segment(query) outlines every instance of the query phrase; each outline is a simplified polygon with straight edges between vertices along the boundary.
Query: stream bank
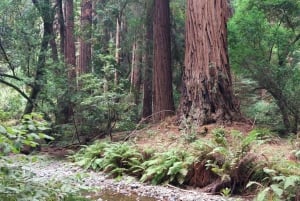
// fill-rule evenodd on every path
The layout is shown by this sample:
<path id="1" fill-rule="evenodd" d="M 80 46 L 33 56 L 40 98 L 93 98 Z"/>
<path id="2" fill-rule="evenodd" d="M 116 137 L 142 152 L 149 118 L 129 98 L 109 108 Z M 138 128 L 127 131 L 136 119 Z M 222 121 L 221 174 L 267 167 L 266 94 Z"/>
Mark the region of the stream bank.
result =
<path id="1" fill-rule="evenodd" d="M 138 182 L 134 177 L 124 176 L 118 180 L 109 178 L 108 175 L 102 172 L 94 172 L 89 170 L 85 170 L 64 159 L 57 159 L 48 155 L 29 156 L 15 155 L 10 157 L 14 163 L 10 164 L 16 166 L 22 166 L 23 171 L 28 171 L 33 173 L 33 179 L 38 182 L 62 181 L 66 181 L 75 188 L 83 187 L 87 189 L 94 189 L 94 193 L 87 195 L 88 198 L 99 201 L 143 201 L 213 201 L 244 200 L 240 198 L 227 198 L 219 196 L 206 194 L 202 192 L 198 189 L 186 190 L 171 186 L 154 186 Z"/>

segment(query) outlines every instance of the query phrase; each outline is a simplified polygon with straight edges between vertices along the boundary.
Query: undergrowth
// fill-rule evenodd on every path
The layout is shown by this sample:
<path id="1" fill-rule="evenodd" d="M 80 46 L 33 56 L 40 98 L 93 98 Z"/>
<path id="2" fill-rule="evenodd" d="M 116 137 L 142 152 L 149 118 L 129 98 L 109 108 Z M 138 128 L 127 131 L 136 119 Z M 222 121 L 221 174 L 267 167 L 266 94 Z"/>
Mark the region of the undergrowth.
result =
<path id="1" fill-rule="evenodd" d="M 255 129 L 248 134 L 244 134 L 238 131 L 234 131 L 229 132 L 222 128 L 216 128 L 211 133 L 212 137 L 199 139 L 192 143 L 187 152 L 176 148 L 162 152 L 156 152 L 153 148 L 149 150 L 139 150 L 135 145 L 128 143 L 117 143 L 101 142 L 97 141 L 93 144 L 89 146 L 85 146 L 76 154 L 72 157 L 78 165 L 95 170 L 101 170 L 110 174 L 111 176 L 119 178 L 126 174 L 135 176 L 143 182 L 150 182 L 153 184 L 171 184 L 176 185 L 189 184 L 192 177 L 202 178 L 201 172 L 191 171 L 194 168 L 203 166 L 202 170 L 210 171 L 215 175 L 208 181 L 212 181 L 208 187 L 208 191 L 226 196 L 248 192 L 255 192 L 260 191 L 257 198 L 259 201 L 271 198 L 293 200 L 299 191 L 299 176 L 297 172 L 299 169 L 299 163 L 290 163 L 294 165 L 279 166 L 275 167 L 269 160 L 264 160 L 252 150 L 252 145 L 262 144 L 267 142 L 271 139 L 271 135 L 269 131 L 265 129 Z M 188 175 L 192 172 L 200 175 Z M 267 171 L 273 168 L 274 172 Z M 204 176 L 211 176 L 211 173 Z"/>

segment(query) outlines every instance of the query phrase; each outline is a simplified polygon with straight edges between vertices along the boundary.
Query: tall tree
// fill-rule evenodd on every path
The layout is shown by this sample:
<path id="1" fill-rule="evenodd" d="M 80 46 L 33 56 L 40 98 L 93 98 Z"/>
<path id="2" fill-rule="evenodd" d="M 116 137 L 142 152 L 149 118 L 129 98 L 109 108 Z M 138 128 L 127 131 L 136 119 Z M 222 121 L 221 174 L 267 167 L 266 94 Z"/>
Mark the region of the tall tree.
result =
<path id="1" fill-rule="evenodd" d="M 90 71 L 91 63 L 91 44 L 90 40 L 91 40 L 92 19 L 92 1 L 90 0 L 82 0 L 81 7 L 81 17 L 80 21 L 81 25 L 80 49 L 79 62 L 79 71 L 81 74 Z"/>
<path id="2" fill-rule="evenodd" d="M 76 64 L 76 51 L 75 47 L 74 28 L 74 17 L 73 4 L 73 0 L 66 0 L 65 3 L 65 13 L 64 11 L 65 17 L 64 34 L 65 38 L 60 39 L 64 41 L 64 45 L 61 44 L 61 47 L 64 47 L 64 53 L 65 63 L 67 67 L 68 71 L 68 76 L 69 80 L 72 80 L 76 78 L 76 68 L 75 70 Z"/>
<path id="3" fill-rule="evenodd" d="M 171 51 L 170 28 L 170 13 L 169 0 L 155 0 L 154 5 L 153 35 L 154 39 L 154 57 L 153 80 L 153 106 L 154 120 L 161 120 L 168 116 L 172 114 L 175 109 L 174 105 L 172 87 L 172 81 L 171 58 Z"/>
<path id="4" fill-rule="evenodd" d="M 146 4 L 146 10 L 147 8 L 145 22 L 146 32 L 144 38 L 145 36 L 144 42 L 145 40 L 145 50 L 143 58 L 144 67 L 144 71 L 143 90 L 143 108 L 142 117 L 145 118 L 151 115 L 152 113 L 152 75 L 153 59 L 152 55 L 153 55 L 153 23 L 154 4 L 154 0 L 147 0 L 145 4 Z"/>
<path id="5" fill-rule="evenodd" d="M 230 122 L 240 117 L 239 108 L 234 97 L 232 87 L 232 82 L 227 50 L 227 21 L 230 15 L 229 5 L 227 0 L 187 0 L 186 35 L 185 65 L 183 79 L 182 95 L 179 112 L 180 118 L 185 118 L 199 125 L 214 123 L 221 123 Z"/>
<path id="6" fill-rule="evenodd" d="M 76 85 L 75 86 L 76 74 L 76 50 L 75 46 L 74 27 L 74 5 L 73 0 L 65 0 L 64 7 L 64 14 L 65 18 L 64 19 L 60 9 L 63 3 L 59 0 L 58 2 L 59 8 L 58 12 L 60 28 L 60 36 L 61 42 L 60 44 L 61 52 L 63 52 L 65 62 L 65 66 L 67 70 L 67 75 L 68 85 L 66 85 L 66 91 L 63 96 L 58 98 L 58 113 L 56 116 L 56 123 L 61 124 L 69 123 L 73 114 L 73 110 L 71 100 L 71 94 L 75 91 Z M 62 20 L 65 23 L 61 23 Z"/>

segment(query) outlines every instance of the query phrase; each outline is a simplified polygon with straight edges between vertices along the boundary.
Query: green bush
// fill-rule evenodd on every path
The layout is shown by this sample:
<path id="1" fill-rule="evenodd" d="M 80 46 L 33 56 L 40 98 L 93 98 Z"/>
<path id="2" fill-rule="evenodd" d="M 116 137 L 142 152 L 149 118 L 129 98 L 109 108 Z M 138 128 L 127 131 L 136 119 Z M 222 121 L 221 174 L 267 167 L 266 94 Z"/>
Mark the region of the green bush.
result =
<path id="1" fill-rule="evenodd" d="M 265 178 L 270 180 L 270 183 L 259 192 L 255 200 L 257 201 L 278 200 L 283 200 L 290 201 L 297 200 L 296 196 L 300 194 L 300 175 L 295 175 L 291 174 L 287 175 L 280 173 L 280 171 L 272 169 L 265 168 L 264 170 L 266 174 L 268 174 L 269 178 Z"/>
<path id="2" fill-rule="evenodd" d="M 190 166 L 193 162 L 194 158 L 192 155 L 185 151 L 173 150 L 169 151 L 155 154 L 152 158 L 142 164 L 145 170 L 141 179 L 142 182 L 149 181 L 153 184 L 167 183 L 178 184 L 183 184 L 184 182 Z"/>
<path id="3" fill-rule="evenodd" d="M 226 136 L 226 132 L 223 128 L 219 128 L 212 131 L 213 137 L 211 140 L 197 140 L 193 145 L 194 149 L 199 161 L 204 161 L 207 167 L 221 178 L 220 184 L 216 185 L 214 191 L 220 192 L 223 188 L 229 188 L 231 191 L 231 193 L 238 193 L 244 190 L 244 188 L 248 182 L 252 179 L 255 174 L 260 168 L 260 163 L 258 163 L 256 155 L 251 153 L 251 144 L 259 142 L 257 138 L 258 133 L 254 132 L 250 133 L 248 136 L 244 136 L 241 132 L 237 131 L 232 131 L 230 135 Z"/>
<path id="4" fill-rule="evenodd" d="M 102 170 L 108 173 L 114 177 L 120 177 L 126 174 L 137 176 L 141 175 L 142 169 L 141 164 L 143 160 L 143 155 L 138 151 L 136 147 L 130 144 L 126 143 L 114 143 L 100 142 L 98 141 L 93 144 L 89 146 L 85 146 L 77 153 L 71 157 L 75 159 L 75 163 L 80 166 L 87 168 L 90 168 L 94 170 Z"/>
<path id="5" fill-rule="evenodd" d="M 101 165 L 100 163 L 104 153 L 105 148 L 109 146 L 110 145 L 106 142 L 95 141 L 93 144 L 88 146 L 84 145 L 83 146 L 75 155 L 69 157 L 73 159 L 75 159 L 74 160 L 76 164 L 85 168 L 88 169 L 98 170 L 101 169 Z"/>

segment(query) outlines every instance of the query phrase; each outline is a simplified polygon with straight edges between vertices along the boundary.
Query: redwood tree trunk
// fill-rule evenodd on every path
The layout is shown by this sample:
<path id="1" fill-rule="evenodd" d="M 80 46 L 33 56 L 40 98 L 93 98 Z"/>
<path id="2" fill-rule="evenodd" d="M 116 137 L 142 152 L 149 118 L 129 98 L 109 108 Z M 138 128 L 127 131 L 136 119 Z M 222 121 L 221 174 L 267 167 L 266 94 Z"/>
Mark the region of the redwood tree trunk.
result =
<path id="1" fill-rule="evenodd" d="M 146 23 L 145 45 L 145 52 L 143 58 L 144 67 L 143 94 L 143 107 L 142 118 L 146 118 L 153 114 L 152 113 L 152 77 L 153 57 L 153 25 L 152 21 L 153 21 L 154 4 L 154 0 L 147 0 L 146 4 L 147 10 L 145 23 Z"/>
<path id="2" fill-rule="evenodd" d="M 61 50 L 64 54 L 64 58 L 65 66 L 67 70 L 67 77 L 68 83 L 66 86 L 66 91 L 63 96 L 58 98 L 58 112 L 56 116 L 56 124 L 65 124 L 71 122 L 73 115 L 73 104 L 71 100 L 71 96 L 76 89 L 76 83 L 75 85 L 76 77 L 76 51 L 75 47 L 74 28 L 74 19 L 73 4 L 73 0 L 65 0 L 64 7 L 65 22 L 61 24 L 61 20 L 64 20 L 62 13 L 59 14 L 60 28 L 61 43 L 60 44 Z M 61 6 L 63 5 L 59 5 L 59 7 Z M 63 2 L 58 2 L 61 3 Z"/>
<path id="3" fill-rule="evenodd" d="M 68 76 L 69 80 L 72 80 L 76 78 L 76 68 L 75 70 L 76 64 L 76 56 L 75 52 L 76 52 L 75 46 L 74 29 L 74 21 L 73 4 L 73 0 L 66 0 L 65 3 L 65 31 L 63 35 L 65 36 L 64 43 L 65 41 L 64 47 L 64 51 L 65 63 L 68 69 Z"/>
<path id="4" fill-rule="evenodd" d="M 184 68 L 182 94 L 179 112 L 180 118 L 185 118 L 199 125 L 214 123 L 223 123 L 230 122 L 239 118 L 240 116 L 239 108 L 234 97 L 232 87 L 232 83 L 229 64 L 227 46 L 227 29 L 226 25 L 230 12 L 227 0 L 187 0 L 186 36 L 185 69 Z"/>
<path id="5" fill-rule="evenodd" d="M 154 38 L 154 63 L 153 82 L 154 88 L 153 99 L 153 106 L 154 120 L 156 121 L 164 119 L 167 116 L 172 115 L 175 109 L 173 100 L 172 83 L 171 57 L 171 52 L 170 29 L 170 15 L 169 0 L 155 0 L 154 11 L 154 20 L 153 24 Z"/>
<path id="6" fill-rule="evenodd" d="M 86 73 L 90 71 L 91 63 L 91 44 L 90 40 L 91 38 L 92 18 L 92 1 L 90 0 L 82 0 L 81 9 L 81 28 L 80 47 L 79 66 L 79 73 L 82 74 Z"/>

